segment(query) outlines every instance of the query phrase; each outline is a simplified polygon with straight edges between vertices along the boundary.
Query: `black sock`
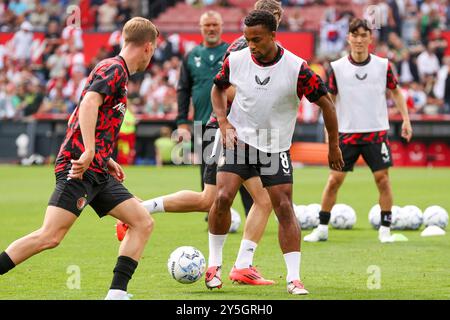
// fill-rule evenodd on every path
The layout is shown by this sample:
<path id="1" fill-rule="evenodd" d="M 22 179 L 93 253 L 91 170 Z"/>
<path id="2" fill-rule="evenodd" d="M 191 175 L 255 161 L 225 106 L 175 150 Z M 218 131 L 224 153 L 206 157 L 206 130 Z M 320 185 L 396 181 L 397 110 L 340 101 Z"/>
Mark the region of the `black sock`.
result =
<path id="1" fill-rule="evenodd" d="M 322 211 L 322 209 L 319 213 L 319 218 L 321 226 L 322 225 L 328 225 L 331 215 L 331 213 L 330 212 Z"/>
<path id="2" fill-rule="evenodd" d="M 390 211 L 381 211 L 381 226 L 389 227 L 391 226 L 392 216 L 392 212 Z"/>
<path id="3" fill-rule="evenodd" d="M 0 275 L 7 273 L 7 272 L 15 267 L 15 265 L 14 263 L 6 252 L 2 252 L 0 255 Z"/>
<path id="4" fill-rule="evenodd" d="M 112 282 L 110 289 L 116 289 L 120 290 L 127 291 L 127 286 L 136 268 L 137 268 L 138 262 L 129 257 L 125 256 L 118 256 L 116 267 L 113 269 L 114 274 Z"/>

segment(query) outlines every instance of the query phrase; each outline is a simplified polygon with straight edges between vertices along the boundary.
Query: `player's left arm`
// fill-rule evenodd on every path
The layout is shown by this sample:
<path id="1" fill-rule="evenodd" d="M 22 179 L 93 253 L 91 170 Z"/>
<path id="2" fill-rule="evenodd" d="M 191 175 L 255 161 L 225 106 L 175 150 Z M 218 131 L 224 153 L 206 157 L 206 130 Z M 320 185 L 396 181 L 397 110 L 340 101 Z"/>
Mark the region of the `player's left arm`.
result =
<path id="1" fill-rule="evenodd" d="M 319 106 L 322 110 L 325 125 L 328 135 L 329 155 L 328 153 L 329 166 L 334 170 L 341 171 L 344 165 L 342 154 L 339 145 L 338 125 L 336 111 L 332 100 L 326 86 L 318 75 L 314 73 L 306 63 L 304 63 L 301 68 L 298 79 L 297 90 L 298 97 L 301 99 L 303 95 L 312 103 L 314 103 Z"/>
<path id="2" fill-rule="evenodd" d="M 412 128 L 409 116 L 407 107 L 406 102 L 400 88 L 399 88 L 397 80 L 393 72 L 390 64 L 388 64 L 387 79 L 387 88 L 391 91 L 393 100 L 394 100 L 396 107 L 399 111 L 402 117 L 403 121 L 402 125 L 401 136 L 409 142 L 412 136 Z"/>

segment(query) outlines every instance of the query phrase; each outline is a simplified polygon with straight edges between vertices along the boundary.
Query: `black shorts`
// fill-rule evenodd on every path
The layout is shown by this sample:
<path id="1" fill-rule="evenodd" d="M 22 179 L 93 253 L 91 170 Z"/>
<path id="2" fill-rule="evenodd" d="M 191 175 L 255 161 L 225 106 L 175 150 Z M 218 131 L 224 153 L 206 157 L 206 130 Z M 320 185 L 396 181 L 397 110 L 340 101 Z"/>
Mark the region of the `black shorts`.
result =
<path id="1" fill-rule="evenodd" d="M 234 150 L 224 150 L 218 160 L 217 169 L 218 172 L 230 172 L 239 175 L 244 181 L 256 176 L 259 176 L 264 187 L 268 187 L 283 184 L 293 184 L 293 169 L 289 151 L 290 150 L 278 153 L 265 153 L 247 145 L 237 145 Z"/>
<path id="2" fill-rule="evenodd" d="M 102 180 L 96 179 L 90 174 L 84 173 L 83 180 L 73 179 L 67 180 L 67 172 L 61 172 L 56 174 L 56 187 L 49 201 L 48 205 L 65 209 L 79 216 L 84 208 L 88 205 L 92 207 L 100 218 L 104 216 L 121 203 L 133 197 L 133 195 L 119 182 L 111 176 L 108 176 Z"/>
<path id="3" fill-rule="evenodd" d="M 382 143 L 362 144 L 339 144 L 342 152 L 343 158 L 345 164 L 343 170 L 344 172 L 353 171 L 353 168 L 359 157 L 361 155 L 367 164 L 370 168 L 372 172 L 374 172 L 391 167 L 393 165 L 392 160 L 392 156 L 390 147 L 388 142 L 380 142 Z"/>

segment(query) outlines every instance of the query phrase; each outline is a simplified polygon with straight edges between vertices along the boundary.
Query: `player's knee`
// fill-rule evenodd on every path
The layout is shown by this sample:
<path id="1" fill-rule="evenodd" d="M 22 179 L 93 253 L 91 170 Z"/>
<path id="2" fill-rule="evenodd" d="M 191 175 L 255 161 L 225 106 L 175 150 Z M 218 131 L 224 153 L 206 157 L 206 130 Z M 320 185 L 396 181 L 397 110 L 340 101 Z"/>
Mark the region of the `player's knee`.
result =
<path id="1" fill-rule="evenodd" d="M 228 211 L 231 207 L 233 200 L 232 196 L 227 192 L 225 191 L 219 191 L 216 197 L 215 202 L 217 208 L 219 212 L 228 212 Z"/>
<path id="2" fill-rule="evenodd" d="M 288 200 L 284 200 L 277 203 L 279 204 L 274 205 L 274 209 L 277 215 L 278 220 L 281 224 L 285 222 L 287 223 L 290 222 L 293 215 L 293 210 L 292 203 Z"/>
<path id="3" fill-rule="evenodd" d="M 380 189 L 385 189 L 389 187 L 389 178 L 387 174 L 383 174 L 381 175 L 377 175 L 375 178 L 376 183 Z"/>
<path id="4" fill-rule="evenodd" d="M 272 210 L 272 204 L 270 199 L 267 195 L 267 197 L 260 197 L 260 198 L 255 200 L 254 202 L 257 206 L 258 210 L 262 213 L 264 213 L 269 214 Z"/>
<path id="5" fill-rule="evenodd" d="M 150 235 L 153 230 L 154 226 L 154 219 L 149 215 L 147 215 L 143 220 L 140 228 L 143 233 L 147 235 Z"/>
<path id="6" fill-rule="evenodd" d="M 337 191 L 339 189 L 343 182 L 343 180 L 334 176 L 330 176 L 329 180 L 328 181 L 328 187 L 330 190 Z"/>

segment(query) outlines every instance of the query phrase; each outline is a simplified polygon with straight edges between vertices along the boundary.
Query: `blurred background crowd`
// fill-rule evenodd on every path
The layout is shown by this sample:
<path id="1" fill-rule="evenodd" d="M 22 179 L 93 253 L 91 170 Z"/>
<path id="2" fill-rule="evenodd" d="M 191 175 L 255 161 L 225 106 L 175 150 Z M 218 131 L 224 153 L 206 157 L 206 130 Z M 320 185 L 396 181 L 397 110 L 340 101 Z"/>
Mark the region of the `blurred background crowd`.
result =
<path id="1" fill-rule="evenodd" d="M 0 119 L 20 119 L 37 114 L 68 115 L 75 108 L 88 74 L 98 61 L 117 54 L 120 48 L 120 30 L 124 22 L 134 15 L 141 15 L 152 1 L 97 0 L 79 1 L 57 0 L 0 0 L 0 31 L 15 34 L 8 41 L 0 44 Z M 316 35 L 316 54 L 309 62 L 312 68 L 326 81 L 330 62 L 346 52 L 346 35 L 351 17 L 366 14 L 373 18 L 370 12 L 371 8 L 376 10 L 378 27 L 374 32 L 373 53 L 389 59 L 397 74 L 411 113 L 428 114 L 450 114 L 450 58 L 445 55 L 448 45 L 443 33 L 449 26 L 450 8 L 448 0 L 392 0 L 386 1 L 372 0 L 282 0 L 285 11 L 279 31 L 314 31 Z M 128 87 L 130 109 L 136 114 L 172 117 L 177 113 L 176 89 L 182 57 L 194 45 L 180 38 L 179 34 L 163 20 L 165 14 L 180 22 L 180 15 L 192 20 L 192 16 L 186 13 L 186 6 L 200 12 L 206 8 L 217 9 L 226 16 L 227 10 L 240 13 L 240 23 L 233 24 L 224 19 L 224 30 L 239 32 L 246 12 L 251 9 L 254 1 L 212 0 L 184 0 L 175 4 L 182 11 L 178 16 L 167 10 L 154 19 L 162 32 L 154 59 L 147 72 L 132 77 Z M 106 32 L 110 34 L 108 45 L 99 47 L 94 56 L 87 60 L 83 38 L 85 32 Z M 81 9 L 79 28 L 76 22 L 77 14 L 70 7 L 75 4 Z M 305 121 L 316 121 L 317 113 L 305 113 Z M 185 28 L 179 31 L 198 31 L 198 20 L 192 22 L 192 30 Z M 36 39 L 36 33 L 41 33 L 41 37 Z M 75 19 L 75 23 L 67 23 L 71 19 Z"/>

